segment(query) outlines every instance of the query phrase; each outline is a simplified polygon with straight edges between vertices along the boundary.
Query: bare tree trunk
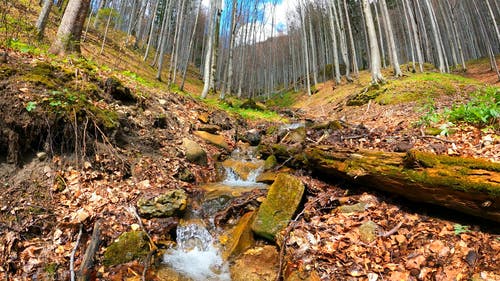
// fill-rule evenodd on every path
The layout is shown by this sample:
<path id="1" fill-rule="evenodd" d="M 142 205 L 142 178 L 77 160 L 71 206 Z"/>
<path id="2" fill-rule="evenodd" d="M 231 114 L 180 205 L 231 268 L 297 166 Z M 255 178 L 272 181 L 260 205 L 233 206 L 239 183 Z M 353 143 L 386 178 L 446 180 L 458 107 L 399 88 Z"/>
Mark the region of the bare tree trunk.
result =
<path id="1" fill-rule="evenodd" d="M 44 36 L 44 33 L 46 26 L 50 13 L 53 4 L 53 0 L 44 0 L 43 6 L 38 19 L 36 23 L 37 35 L 38 40 L 42 40 Z"/>
<path id="2" fill-rule="evenodd" d="M 391 55 L 392 59 L 392 62 L 394 70 L 394 75 L 397 77 L 403 76 L 402 75 L 398 59 L 397 50 L 395 42 L 394 35 L 390 18 L 386 2 L 385 0 L 379 0 L 381 4 L 383 17 L 385 18 L 387 31 L 388 35 L 388 41 L 389 51 L 393 54 Z"/>
<path id="3" fill-rule="evenodd" d="M 305 6 L 301 0 L 300 5 L 300 10 L 302 25 L 303 45 L 304 60 L 305 66 L 305 72 L 304 74 L 306 79 L 307 87 L 307 93 L 310 97 L 312 95 L 311 88 L 309 73 L 310 72 L 309 67 L 309 56 L 308 51 L 307 34 L 305 24 Z"/>
<path id="4" fill-rule="evenodd" d="M 90 0 L 69 0 L 68 4 L 59 27 L 56 38 L 50 49 L 50 53 L 61 55 L 70 52 L 74 52 L 81 53 L 80 45 L 80 41 L 84 24 L 90 4 Z"/>
<path id="5" fill-rule="evenodd" d="M 189 46 L 187 52 L 187 56 L 184 69 L 183 70 L 182 81 L 180 86 L 180 90 L 183 91 L 189 64 L 189 56 L 191 55 L 191 51 L 193 47 L 195 34 L 196 34 L 199 18 L 200 12 L 202 7 L 201 0 L 200 2 L 197 11 L 196 15 L 192 34 L 191 34 Z"/>
<path id="6" fill-rule="evenodd" d="M 377 84 L 384 81 L 381 71 L 381 65 L 379 48 L 377 40 L 377 37 L 372 14 L 369 2 L 369 0 L 362 0 L 363 12 L 365 16 L 365 20 L 368 37 L 370 48 L 371 65 L 371 69 L 372 83 Z"/>

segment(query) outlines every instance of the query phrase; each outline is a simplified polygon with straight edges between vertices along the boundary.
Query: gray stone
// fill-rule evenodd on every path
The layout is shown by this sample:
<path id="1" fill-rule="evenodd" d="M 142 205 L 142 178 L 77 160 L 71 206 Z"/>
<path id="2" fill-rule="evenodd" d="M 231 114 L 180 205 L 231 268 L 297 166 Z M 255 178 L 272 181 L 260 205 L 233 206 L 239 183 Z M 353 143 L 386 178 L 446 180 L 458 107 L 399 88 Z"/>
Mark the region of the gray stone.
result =
<path id="1" fill-rule="evenodd" d="M 193 141 L 186 138 L 184 138 L 183 141 L 182 147 L 185 153 L 185 156 L 187 160 L 193 163 L 201 165 L 206 166 L 208 162 L 208 158 L 206 153 L 201 146 L 197 143 Z"/>
<path id="2" fill-rule="evenodd" d="M 160 217 L 169 217 L 180 214 L 186 209 L 187 203 L 187 196 L 185 191 L 181 189 L 171 190 L 165 193 L 155 197 L 149 199 L 143 198 L 139 199 L 137 203 L 138 210 L 140 215 L 147 218 Z"/>

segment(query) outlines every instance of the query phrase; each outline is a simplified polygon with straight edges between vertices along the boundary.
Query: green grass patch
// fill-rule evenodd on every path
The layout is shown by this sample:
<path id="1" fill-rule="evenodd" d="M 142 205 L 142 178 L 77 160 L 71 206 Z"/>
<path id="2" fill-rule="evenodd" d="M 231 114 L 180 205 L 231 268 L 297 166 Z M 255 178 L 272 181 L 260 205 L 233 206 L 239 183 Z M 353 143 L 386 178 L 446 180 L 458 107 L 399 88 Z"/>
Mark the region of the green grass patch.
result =
<path id="1" fill-rule="evenodd" d="M 216 98 L 208 98 L 204 100 L 203 99 L 199 99 L 203 101 L 207 104 L 219 109 L 223 110 L 231 114 L 236 114 L 246 119 L 255 120 L 279 121 L 284 122 L 283 118 L 279 114 L 275 112 L 270 110 L 266 110 L 246 109 L 240 107 L 243 103 L 242 101 L 234 98 L 229 98 L 224 101 L 222 101 Z"/>

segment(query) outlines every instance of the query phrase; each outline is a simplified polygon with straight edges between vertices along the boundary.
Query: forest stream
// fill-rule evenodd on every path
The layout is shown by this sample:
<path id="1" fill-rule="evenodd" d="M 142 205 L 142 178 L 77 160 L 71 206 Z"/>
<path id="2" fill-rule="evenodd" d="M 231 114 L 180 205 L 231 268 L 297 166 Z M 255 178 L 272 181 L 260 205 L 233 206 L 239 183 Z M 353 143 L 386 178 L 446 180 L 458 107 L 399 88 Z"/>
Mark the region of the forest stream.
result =
<path id="1" fill-rule="evenodd" d="M 188 209 L 184 215 L 176 231 L 176 245 L 165 252 L 163 262 L 168 269 L 160 267 L 159 271 L 169 272 L 169 276 L 177 276 L 169 270 L 173 270 L 179 274 L 179 278 L 174 280 L 192 280 L 197 281 L 210 280 L 231 281 L 228 258 L 230 250 L 221 245 L 219 235 L 227 235 L 227 231 L 215 224 L 215 216 L 226 208 L 235 200 L 254 190 L 266 190 L 268 185 L 257 182 L 257 178 L 263 170 L 264 161 L 255 158 L 256 147 L 238 148 L 232 152 L 231 157 L 219 165 L 222 179 L 220 182 L 202 185 L 201 188 L 204 192 L 197 198 L 191 199 Z"/>

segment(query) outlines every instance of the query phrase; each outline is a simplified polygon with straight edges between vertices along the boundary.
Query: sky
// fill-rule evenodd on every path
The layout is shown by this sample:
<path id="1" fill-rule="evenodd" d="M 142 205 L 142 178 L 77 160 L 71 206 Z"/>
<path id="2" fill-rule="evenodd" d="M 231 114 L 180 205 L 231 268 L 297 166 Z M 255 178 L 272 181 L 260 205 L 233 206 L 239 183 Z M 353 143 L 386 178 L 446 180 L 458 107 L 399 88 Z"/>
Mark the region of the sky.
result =
<path id="1" fill-rule="evenodd" d="M 262 3 L 260 4 L 259 9 L 262 12 L 264 20 L 258 23 L 259 25 L 264 27 L 264 31 L 258 41 L 263 41 L 269 38 L 272 34 L 276 35 L 280 33 L 286 33 L 287 19 L 287 13 L 291 10 L 295 10 L 295 8 L 298 4 L 299 0 L 261 0 Z M 272 17 L 273 5 L 275 12 L 275 25 L 273 31 L 272 24 Z M 210 0 L 202 0 L 202 4 L 206 7 L 209 7 Z M 250 23 L 243 27 L 242 26 L 243 31 L 246 28 L 252 28 Z"/>

